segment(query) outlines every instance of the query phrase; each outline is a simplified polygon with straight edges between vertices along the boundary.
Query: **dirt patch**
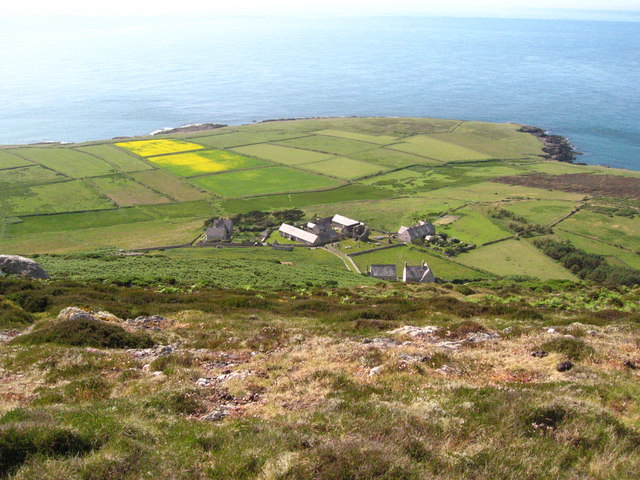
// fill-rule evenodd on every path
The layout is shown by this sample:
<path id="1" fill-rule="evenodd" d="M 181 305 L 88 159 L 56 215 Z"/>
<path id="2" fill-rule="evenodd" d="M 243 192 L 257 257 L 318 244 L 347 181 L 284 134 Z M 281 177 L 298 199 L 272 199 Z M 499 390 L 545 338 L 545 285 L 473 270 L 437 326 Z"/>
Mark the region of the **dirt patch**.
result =
<path id="1" fill-rule="evenodd" d="M 434 221 L 434 225 L 446 225 L 451 224 L 455 222 L 461 218 L 459 216 L 451 215 L 445 215 Z"/>
<path id="2" fill-rule="evenodd" d="M 507 176 L 494 179 L 493 181 L 506 184 L 556 190 L 600 196 L 640 198 L 640 179 L 636 178 L 611 175 L 579 174 L 551 175 L 535 174 L 518 176 Z"/>

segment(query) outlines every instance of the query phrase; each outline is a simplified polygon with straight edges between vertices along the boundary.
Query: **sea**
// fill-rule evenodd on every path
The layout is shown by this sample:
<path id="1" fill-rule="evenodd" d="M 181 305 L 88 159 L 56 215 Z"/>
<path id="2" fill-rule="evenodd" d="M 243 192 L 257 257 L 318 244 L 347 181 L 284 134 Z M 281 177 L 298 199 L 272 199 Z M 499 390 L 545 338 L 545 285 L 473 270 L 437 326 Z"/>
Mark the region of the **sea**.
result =
<path id="1" fill-rule="evenodd" d="M 426 16 L 334 17 L 215 17 L 187 15 L 170 17 L 78 17 L 0 18 L 0 144 L 19 144 L 46 141 L 73 142 L 145 134 L 163 128 L 198 123 L 246 124 L 267 119 L 324 116 L 416 116 L 530 124 L 568 138 L 584 154 L 578 161 L 640 170 L 640 21 L 614 21 L 495 18 L 443 18 Z"/>

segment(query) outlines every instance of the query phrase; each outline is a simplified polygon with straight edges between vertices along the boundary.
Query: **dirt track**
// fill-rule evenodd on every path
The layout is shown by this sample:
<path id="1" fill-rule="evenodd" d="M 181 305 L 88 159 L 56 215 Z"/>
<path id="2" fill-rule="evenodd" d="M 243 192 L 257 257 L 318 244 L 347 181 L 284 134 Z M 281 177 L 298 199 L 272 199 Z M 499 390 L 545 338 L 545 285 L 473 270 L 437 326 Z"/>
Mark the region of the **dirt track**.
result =
<path id="1" fill-rule="evenodd" d="M 587 194 L 597 196 L 640 198 L 640 179 L 636 178 L 611 175 L 579 174 L 551 175 L 535 174 L 519 176 L 508 176 L 496 178 L 493 181 L 507 184 L 540 188 Z"/>

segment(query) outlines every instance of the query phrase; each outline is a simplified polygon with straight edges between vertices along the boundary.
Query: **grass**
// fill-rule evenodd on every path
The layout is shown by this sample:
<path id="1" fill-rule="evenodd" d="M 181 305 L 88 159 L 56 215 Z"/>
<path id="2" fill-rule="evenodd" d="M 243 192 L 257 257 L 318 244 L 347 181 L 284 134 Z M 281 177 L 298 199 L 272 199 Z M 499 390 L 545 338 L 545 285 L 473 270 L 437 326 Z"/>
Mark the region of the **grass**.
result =
<path id="1" fill-rule="evenodd" d="M 224 197 L 237 197 L 275 193 L 286 191 L 297 192 L 302 191 L 329 188 L 341 184 L 337 180 L 287 167 L 274 166 L 264 168 L 231 172 L 210 176 L 191 178 L 191 183 L 208 191 Z"/>
<path id="2" fill-rule="evenodd" d="M 303 134 L 296 134 L 291 132 L 275 130 L 276 131 L 254 132 L 239 131 L 209 136 L 204 136 L 194 137 L 197 142 L 208 147 L 217 148 L 227 148 L 276 141 L 291 139 Z"/>
<path id="3" fill-rule="evenodd" d="M 208 198 L 208 194 L 164 172 L 157 170 L 150 170 L 130 174 L 131 177 L 138 182 L 149 187 L 154 190 L 159 192 L 166 196 L 179 202 L 188 202 Z"/>
<path id="4" fill-rule="evenodd" d="M 438 139 L 428 135 L 420 135 L 407 138 L 405 142 L 392 145 L 390 148 L 397 150 L 403 151 L 446 162 L 457 161 L 482 160 L 493 158 L 481 152 L 474 150 L 449 142 L 443 139 L 450 137 L 447 135 L 442 136 Z"/>
<path id="5" fill-rule="evenodd" d="M 345 202 L 351 202 L 355 200 L 377 200 L 391 197 L 391 193 L 381 189 L 355 184 L 351 184 L 329 190 L 310 193 L 299 193 L 283 195 L 274 195 L 245 199 L 230 199 L 222 202 L 221 207 L 230 214 L 245 213 L 254 210 L 262 210 L 296 208 L 315 206 L 330 205 L 326 207 L 330 209 L 343 208 Z"/>
<path id="6" fill-rule="evenodd" d="M 33 163 L 18 156 L 12 154 L 10 150 L 0 150 L 0 169 L 12 168 L 17 167 L 33 165 Z"/>
<path id="7" fill-rule="evenodd" d="M 133 172 L 153 169 L 152 165 L 142 160 L 136 156 L 128 152 L 123 150 L 112 144 L 98 144 L 85 146 L 75 147 L 76 150 L 101 158 L 111 164 L 115 165 L 118 170 L 122 172 Z"/>
<path id="8" fill-rule="evenodd" d="M 68 180 L 68 178 L 59 173 L 41 166 L 28 166 L 25 167 L 0 170 L 0 187 L 7 189 L 19 186 L 26 186 L 51 183 Z"/>
<path id="9" fill-rule="evenodd" d="M 68 278 L 84 281 L 105 281 L 128 285 L 160 285 L 173 284 L 186 287 L 194 285 L 247 287 L 269 289 L 284 288 L 291 285 L 304 286 L 350 286 L 375 282 L 348 272 L 340 260 L 327 252 L 320 250 L 297 249 L 292 252 L 282 252 L 263 247 L 238 249 L 198 249 L 174 250 L 137 257 L 115 257 L 107 255 L 40 256 L 38 260 L 53 278 Z"/>
<path id="10" fill-rule="evenodd" d="M 14 189 L 0 193 L 0 207 L 5 212 L 16 215 L 53 213 L 110 208 L 115 207 L 112 203 L 88 185 L 85 181 L 79 180 L 43 185 L 39 185 L 23 189 Z"/>
<path id="11" fill-rule="evenodd" d="M 414 165 L 440 165 L 443 163 L 436 160 L 428 159 L 421 156 L 395 150 L 388 148 L 380 148 L 369 150 L 351 154 L 350 158 L 364 161 L 370 163 L 393 168 L 399 168 Z"/>
<path id="12" fill-rule="evenodd" d="M 170 199 L 123 175 L 110 176 L 95 178 L 91 181 L 103 195 L 107 197 L 118 206 L 148 205 L 171 202 Z"/>
<path id="13" fill-rule="evenodd" d="M 356 140 L 322 135 L 313 135 L 276 142 L 279 145 L 283 145 L 301 149 L 310 150 L 339 155 L 344 155 L 348 156 L 349 154 L 377 148 L 377 145 Z"/>
<path id="14" fill-rule="evenodd" d="M 280 145 L 264 144 L 258 144 L 234 148 L 233 150 L 238 153 L 268 160 L 287 165 L 297 165 L 325 160 L 333 157 L 333 155 L 294 148 Z"/>
<path id="15" fill-rule="evenodd" d="M 15 149 L 14 152 L 19 155 L 53 170 L 61 173 L 71 178 L 81 178 L 90 177 L 114 173 L 115 168 L 107 162 L 70 148 L 52 147 L 32 147 Z"/>
<path id="16" fill-rule="evenodd" d="M 182 140 L 170 139 L 155 139 L 153 140 L 144 140 L 124 142 L 115 143 L 115 145 L 119 147 L 134 153 L 143 157 L 149 157 L 157 155 L 161 155 L 202 149 L 204 146 Z"/>
<path id="17" fill-rule="evenodd" d="M 616 263 L 640 270 L 640 255 L 633 252 L 609 245 L 600 241 L 589 238 L 566 231 L 562 229 L 562 223 L 555 230 L 556 235 L 562 239 L 568 240 L 576 247 L 591 253 L 605 256 L 610 263 Z"/>
<path id="18" fill-rule="evenodd" d="M 269 165 L 269 163 L 253 158 L 222 150 L 204 150 L 202 151 L 155 157 L 151 157 L 149 160 L 164 169 L 176 175 L 183 176 L 191 176 L 222 172 L 233 170 Z"/>
<path id="19" fill-rule="evenodd" d="M 538 224 L 548 225 L 554 221 L 559 219 L 571 212 L 576 206 L 574 202 L 558 201 L 553 201 L 535 200 L 537 201 L 516 202 L 502 206 L 507 210 L 525 218 L 530 222 Z"/>
<path id="20" fill-rule="evenodd" d="M 344 179 L 354 179 L 380 173 L 385 168 L 376 165 L 344 157 L 337 157 L 327 160 L 301 165 L 300 168 Z"/>
<path id="21" fill-rule="evenodd" d="M 458 238 L 466 243 L 480 245 L 489 242 L 512 236 L 512 232 L 501 227 L 492 221 L 483 210 L 470 207 L 455 211 L 455 215 L 461 218 L 452 223 L 438 227 L 438 231 L 446 233 L 451 236 Z"/>
<path id="22" fill-rule="evenodd" d="M 500 276 L 515 275 L 533 276 L 542 280 L 553 279 L 559 279 L 576 280 L 576 277 L 558 263 L 550 259 L 532 245 L 526 241 L 513 239 L 470 251 L 461 255 L 456 258 L 460 263 L 482 269 Z"/>
<path id="23" fill-rule="evenodd" d="M 636 251 L 640 251 L 640 223 L 637 218 L 632 218 L 616 216 L 612 217 L 585 210 L 583 210 L 561 223 L 561 228 L 570 232 L 584 235 L 595 238 L 603 242 L 624 247 Z"/>
<path id="24" fill-rule="evenodd" d="M 341 130 L 331 129 L 326 129 L 313 132 L 316 134 L 359 141 L 383 145 L 397 142 L 398 138 L 386 135 L 371 135 Z"/>

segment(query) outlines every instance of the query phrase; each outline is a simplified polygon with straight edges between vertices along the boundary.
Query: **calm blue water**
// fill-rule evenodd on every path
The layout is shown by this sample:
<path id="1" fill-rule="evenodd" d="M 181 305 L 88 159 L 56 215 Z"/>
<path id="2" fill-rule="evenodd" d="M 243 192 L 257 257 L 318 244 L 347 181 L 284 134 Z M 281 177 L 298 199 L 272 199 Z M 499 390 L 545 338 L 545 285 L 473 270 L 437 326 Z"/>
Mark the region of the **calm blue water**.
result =
<path id="1" fill-rule="evenodd" d="M 377 18 L 301 18 L 106 20 L 33 20 L 0 19 L 0 144 L 23 143 L 47 140 L 77 141 L 147 133 L 163 127 L 205 122 L 240 124 L 269 118 L 311 116 L 354 115 L 421 116 L 528 123 L 568 137 L 586 154 L 583 161 L 640 170 L 640 23 L 545 20 L 381 17 Z"/>

